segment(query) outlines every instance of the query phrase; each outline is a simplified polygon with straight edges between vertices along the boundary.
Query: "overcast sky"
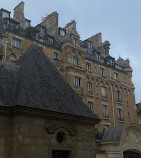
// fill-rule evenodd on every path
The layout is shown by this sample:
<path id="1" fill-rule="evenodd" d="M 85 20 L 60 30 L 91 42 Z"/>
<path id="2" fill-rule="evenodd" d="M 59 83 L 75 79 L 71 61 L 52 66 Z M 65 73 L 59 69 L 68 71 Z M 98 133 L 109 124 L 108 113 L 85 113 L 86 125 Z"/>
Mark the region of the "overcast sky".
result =
<path id="1" fill-rule="evenodd" d="M 24 0 L 25 4 L 25 18 L 32 20 L 32 25 L 34 26 L 41 22 L 41 17 L 56 11 L 59 13 L 59 26 L 63 27 L 69 22 L 74 19 L 76 20 L 77 24 L 77 29 L 80 35 L 82 40 L 84 40 L 100 32 L 104 35 L 102 36 L 103 40 L 109 40 L 111 44 L 110 54 L 117 59 L 120 56 L 125 59 L 128 58 L 130 59 L 130 64 L 133 69 L 133 82 L 135 86 L 136 101 L 137 103 L 141 101 L 141 96 L 140 92 L 141 86 L 141 49 L 140 51 L 141 43 L 141 0 Z M 1 0 L 0 4 L 2 9 L 3 8 L 11 11 L 13 17 L 13 9 L 17 4 L 21 2 L 21 0 Z"/>

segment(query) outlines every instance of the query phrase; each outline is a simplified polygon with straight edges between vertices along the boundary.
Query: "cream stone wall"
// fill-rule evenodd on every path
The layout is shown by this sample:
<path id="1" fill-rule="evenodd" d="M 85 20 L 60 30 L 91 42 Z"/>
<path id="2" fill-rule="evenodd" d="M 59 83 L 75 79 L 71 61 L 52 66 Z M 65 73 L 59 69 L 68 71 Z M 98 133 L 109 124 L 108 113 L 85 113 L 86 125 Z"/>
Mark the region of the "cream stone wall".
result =
<path id="1" fill-rule="evenodd" d="M 74 45 L 69 43 L 65 43 L 62 47 L 62 50 L 52 48 L 52 47 L 44 45 L 39 42 L 39 46 L 43 49 L 44 53 L 48 56 L 72 87 L 80 96 L 88 106 L 88 101 L 93 102 L 93 111 L 100 117 L 102 121 L 100 122 L 99 131 L 103 132 L 103 126 L 108 124 L 110 128 L 114 125 L 118 125 L 124 123 L 130 123 L 128 122 L 137 123 L 137 117 L 135 105 L 135 101 L 134 86 L 131 80 L 132 74 L 131 76 L 132 70 L 127 72 L 121 71 L 93 61 L 85 59 L 85 50 L 78 45 Z M 29 39 L 22 37 L 10 32 L 8 32 L 4 42 L 8 41 L 7 54 L 7 62 L 11 62 L 10 61 L 14 54 L 17 61 L 20 56 L 24 54 L 24 53 L 33 41 Z M 20 49 L 13 48 L 11 45 L 11 41 L 12 37 L 22 40 L 22 48 Z M 74 85 L 74 80 L 75 76 L 81 77 L 81 86 L 79 87 Z M 108 118 L 103 117 L 103 105 L 107 105 L 108 109 Z M 102 98 L 101 93 L 101 89 L 103 86 L 106 87 L 107 98 Z M 123 109 L 123 120 L 118 120 L 118 108 Z M 73 65 L 73 56 L 79 57 L 79 65 Z M 120 91 L 122 100 L 122 102 L 117 102 L 117 91 Z M 54 52 L 57 52 L 59 55 L 59 60 L 54 61 Z M 92 88 L 89 92 L 87 86 L 88 82 L 92 82 Z M 86 69 L 86 64 L 88 61 L 91 65 L 91 69 L 89 70 Z M 100 67 L 104 68 L 104 77 L 100 73 Z M 114 73 L 118 73 L 118 80 L 114 79 Z"/>

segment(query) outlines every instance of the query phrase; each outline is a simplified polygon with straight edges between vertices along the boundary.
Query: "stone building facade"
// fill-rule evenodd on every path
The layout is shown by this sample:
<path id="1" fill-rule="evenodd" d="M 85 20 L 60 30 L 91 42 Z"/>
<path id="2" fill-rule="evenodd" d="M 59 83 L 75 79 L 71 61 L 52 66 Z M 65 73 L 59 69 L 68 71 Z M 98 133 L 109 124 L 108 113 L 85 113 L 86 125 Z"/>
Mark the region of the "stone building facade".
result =
<path id="1" fill-rule="evenodd" d="M 74 20 L 69 23 L 63 28 L 59 28 L 58 23 L 58 14 L 59 13 L 55 12 L 46 17 L 42 19 L 42 21 L 38 26 L 32 27 L 29 20 L 24 17 L 24 4 L 22 1 L 14 10 L 14 16 L 12 19 L 10 16 L 10 12 L 1 8 L 1 18 L 0 22 L 3 27 L 1 27 L 1 60 L 5 60 L 6 62 L 13 63 L 21 57 L 34 40 L 36 41 L 41 48 L 42 48 L 44 52 L 50 59 L 72 87 L 79 95 L 90 109 L 100 117 L 102 121 L 100 123 L 97 127 L 98 131 L 102 132 L 106 129 L 113 126 L 131 122 L 132 123 L 137 123 L 136 107 L 135 102 L 134 86 L 132 82 L 132 69 L 130 66 L 129 59 L 123 60 L 120 56 L 118 60 L 115 60 L 115 58 L 111 57 L 109 52 L 110 48 L 110 43 L 107 41 L 103 42 L 101 32 L 95 35 L 84 41 L 80 40 L 80 36 L 77 31 L 76 27 L 76 23 Z"/>
<path id="2" fill-rule="evenodd" d="M 0 62 L 0 124 L 0 158 L 26 158 L 30 157 L 37 158 L 80 158 L 82 157 L 87 158 L 96 157 L 95 129 L 94 126 L 99 122 L 99 118 L 91 111 L 88 108 L 77 94 L 66 81 L 45 55 L 39 46 L 32 44 L 16 65 L 8 64 Z"/>
<path id="3" fill-rule="evenodd" d="M 46 17 L 43 18 L 41 23 L 34 27 L 31 25 L 31 21 L 24 16 L 24 3 L 22 2 L 14 8 L 14 17 L 10 18 L 10 12 L 4 9 L 0 9 L 0 60 L 9 63 L 14 66 L 16 61 L 25 54 L 25 52 L 31 44 L 35 41 L 68 82 L 81 98 L 91 111 L 98 115 L 101 120 L 97 126 L 96 124 L 97 134 L 96 138 L 97 148 L 92 142 L 94 132 L 95 134 L 94 126 L 96 122 L 91 124 L 89 121 L 85 124 L 85 120 L 78 121 L 78 117 L 75 121 L 70 120 L 62 123 L 60 116 L 52 120 L 52 117 L 46 120 L 46 117 L 40 113 L 41 118 L 36 119 L 36 118 L 31 117 L 34 113 L 37 117 L 36 112 L 32 112 L 27 118 L 27 114 L 31 113 L 26 109 L 26 114 L 14 117 L 13 118 L 15 130 L 19 132 L 19 136 L 16 132 L 17 143 L 13 148 L 19 147 L 19 151 L 27 151 L 26 146 L 24 149 L 25 144 L 29 145 L 29 149 L 39 154 L 39 150 L 35 148 L 33 149 L 31 143 L 33 140 L 27 137 L 32 129 L 30 130 L 31 123 L 35 123 L 35 135 L 37 138 L 34 144 L 37 148 L 38 144 L 45 146 L 40 150 L 42 154 L 47 152 L 51 155 L 53 150 L 55 150 L 53 154 L 57 154 L 58 150 L 60 150 L 60 146 L 57 145 L 56 138 L 57 131 L 63 131 L 68 139 L 69 138 L 67 144 L 62 145 L 61 150 L 65 156 L 71 152 L 70 158 L 75 156 L 94 157 L 96 151 L 96 158 L 132 158 L 140 157 L 141 153 L 140 145 L 141 143 L 140 126 L 138 125 L 135 100 L 134 85 L 132 82 L 132 70 L 129 59 L 124 60 L 120 56 L 118 60 L 110 56 L 110 41 L 102 41 L 102 34 L 99 33 L 83 41 L 81 39 L 76 27 L 76 23 L 74 20 L 67 24 L 63 29 L 58 26 L 58 13 L 54 12 Z M 39 130 L 41 126 L 45 129 L 45 125 L 52 121 L 53 121 L 52 125 L 48 128 L 52 135 L 48 136 L 53 139 L 49 142 L 43 142 L 42 140 L 46 138 L 45 132 Z M 71 132 L 75 133 L 78 129 L 79 133 L 74 137 L 69 137 L 69 133 Z M 77 147 L 74 141 L 77 137 L 78 146 Z M 51 148 L 44 148 L 48 143 L 49 147 L 51 142 Z M 11 119 L 5 121 L 11 124 Z M 11 127 L 4 125 L 6 129 Z M 2 112 L 7 113 L 7 112 L 2 109 Z M 90 130 L 86 130 L 88 125 Z M 42 135 L 42 138 L 36 136 Z M 8 148 L 4 147 L 3 151 Z M 2 120 L 0 124 L 4 124 Z M 86 135 L 90 135 L 89 139 Z M 84 142 L 80 141 L 84 138 Z M 71 147 L 71 143 L 75 146 Z M 87 149 L 82 146 L 87 146 Z M 13 109 L 12 112 L 16 112 Z M 15 113 L 11 115 L 15 116 Z M 8 129 L 7 132 L 11 132 Z M 17 146 L 20 144 L 21 142 L 21 146 Z"/>

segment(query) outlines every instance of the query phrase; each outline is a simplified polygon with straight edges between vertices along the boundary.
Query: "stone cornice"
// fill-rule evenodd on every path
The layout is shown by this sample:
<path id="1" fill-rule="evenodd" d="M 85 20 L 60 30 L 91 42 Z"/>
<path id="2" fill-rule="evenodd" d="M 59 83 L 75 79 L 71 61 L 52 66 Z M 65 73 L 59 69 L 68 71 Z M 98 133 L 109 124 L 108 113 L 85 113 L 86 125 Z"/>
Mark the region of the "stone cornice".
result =
<path id="1" fill-rule="evenodd" d="M 96 125 L 100 120 L 101 119 L 97 120 L 93 118 L 87 118 L 82 116 L 78 116 L 67 114 L 55 112 L 46 110 L 38 109 L 30 107 L 20 106 L 17 105 L 15 106 L 10 107 L 0 106 L 0 113 L 4 115 L 14 116 L 21 115 L 36 117 L 47 118 L 56 119 L 62 121 L 66 121 L 82 124 Z"/>

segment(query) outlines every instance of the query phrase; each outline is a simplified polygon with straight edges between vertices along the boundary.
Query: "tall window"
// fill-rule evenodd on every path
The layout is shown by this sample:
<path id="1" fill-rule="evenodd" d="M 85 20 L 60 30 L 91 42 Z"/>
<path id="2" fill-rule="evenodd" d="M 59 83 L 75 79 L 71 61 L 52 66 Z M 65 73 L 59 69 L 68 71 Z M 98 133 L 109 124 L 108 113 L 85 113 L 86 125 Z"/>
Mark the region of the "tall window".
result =
<path id="1" fill-rule="evenodd" d="M 103 87 L 101 88 L 102 92 L 102 98 L 108 99 L 106 98 L 108 98 L 107 95 L 106 91 L 106 87 Z"/>
<path id="2" fill-rule="evenodd" d="M 11 15 L 7 12 L 3 11 L 2 16 L 4 18 L 9 18 L 10 16 Z"/>
<path id="3" fill-rule="evenodd" d="M 89 81 L 87 87 L 88 85 L 88 91 L 91 91 L 92 89 L 92 83 L 90 82 Z"/>
<path id="4" fill-rule="evenodd" d="M 77 39 L 75 37 L 73 40 L 73 44 L 77 44 Z"/>
<path id="5" fill-rule="evenodd" d="M 65 36 L 65 31 L 61 29 L 60 30 L 60 34 L 61 36 Z"/>
<path id="6" fill-rule="evenodd" d="M 117 91 L 117 100 L 118 102 L 122 102 L 121 93 L 120 91 Z"/>
<path id="7" fill-rule="evenodd" d="M 103 105 L 103 116 L 107 118 L 109 117 L 108 114 L 108 109 L 107 105 Z"/>
<path id="8" fill-rule="evenodd" d="M 21 49 L 21 40 L 20 40 L 16 38 L 12 37 L 12 40 L 11 45 L 14 47 Z"/>
<path id="9" fill-rule="evenodd" d="M 88 44 L 87 45 L 89 49 L 92 49 L 93 47 L 92 42 L 88 42 Z"/>
<path id="10" fill-rule="evenodd" d="M 118 80 L 118 73 L 114 73 L 114 79 L 117 80 Z"/>
<path id="11" fill-rule="evenodd" d="M 87 70 L 91 70 L 91 64 L 87 62 L 86 64 L 86 68 Z"/>
<path id="12" fill-rule="evenodd" d="M 119 108 L 118 109 L 118 119 L 121 121 L 123 121 L 123 110 Z"/>
<path id="13" fill-rule="evenodd" d="M 88 101 L 88 107 L 92 112 L 93 110 L 93 102 Z"/>
<path id="14" fill-rule="evenodd" d="M 77 76 L 75 76 L 74 80 L 74 84 L 75 86 L 79 86 L 80 88 L 81 84 L 81 78 Z"/>
<path id="15" fill-rule="evenodd" d="M 101 68 L 100 66 L 100 73 L 103 77 L 105 75 L 104 72 L 104 68 Z"/>
<path id="16" fill-rule="evenodd" d="M 79 65 L 79 58 L 75 56 L 73 56 L 73 64 L 78 65 Z"/>
<path id="17" fill-rule="evenodd" d="M 55 52 L 54 53 L 54 60 L 59 60 L 59 54 Z"/>

